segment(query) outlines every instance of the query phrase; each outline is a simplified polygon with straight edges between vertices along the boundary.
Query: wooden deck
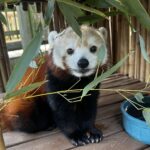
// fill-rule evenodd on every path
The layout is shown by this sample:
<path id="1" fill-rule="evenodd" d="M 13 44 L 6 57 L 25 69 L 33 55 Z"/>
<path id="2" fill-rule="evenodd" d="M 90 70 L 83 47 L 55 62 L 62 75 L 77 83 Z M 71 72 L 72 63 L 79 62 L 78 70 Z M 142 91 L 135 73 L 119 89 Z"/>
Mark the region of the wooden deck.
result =
<path id="1" fill-rule="evenodd" d="M 18 132 L 8 132 L 4 133 L 4 139 L 8 150 L 67 150 L 71 149 L 78 150 L 129 150 L 150 150 L 150 146 L 146 145 L 143 144 L 134 140 L 125 133 L 122 127 L 121 123 L 121 119 L 120 104 L 123 99 L 121 96 L 114 92 L 103 92 L 105 91 L 101 92 L 101 96 L 98 103 L 98 112 L 96 122 L 97 127 L 102 129 L 102 130 L 104 134 L 104 139 L 101 143 L 95 144 L 90 144 L 86 146 L 80 147 L 73 147 L 70 143 L 58 129 L 56 129 L 52 131 L 48 131 L 42 132 L 35 134 L 29 134 Z M 130 89 L 141 89 L 146 85 L 137 80 L 129 79 L 128 77 L 120 75 L 115 75 L 110 78 L 104 81 L 103 85 L 102 83 L 102 88 L 109 88 Z"/>

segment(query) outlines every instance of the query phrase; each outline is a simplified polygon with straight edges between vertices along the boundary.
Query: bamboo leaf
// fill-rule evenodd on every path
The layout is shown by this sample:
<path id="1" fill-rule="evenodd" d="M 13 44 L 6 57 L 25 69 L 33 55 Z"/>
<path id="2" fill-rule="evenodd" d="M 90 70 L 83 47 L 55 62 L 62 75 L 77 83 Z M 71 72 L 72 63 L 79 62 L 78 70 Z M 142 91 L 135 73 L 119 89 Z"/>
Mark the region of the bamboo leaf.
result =
<path id="1" fill-rule="evenodd" d="M 76 19 L 78 17 L 83 15 L 83 12 L 79 9 L 72 6 L 66 5 L 63 3 L 59 2 L 58 4 L 60 9 L 64 16 L 67 22 L 80 37 L 81 37 L 81 34 L 80 27 Z"/>
<path id="2" fill-rule="evenodd" d="M 35 56 L 37 51 L 39 50 L 42 40 L 43 31 L 42 27 L 41 27 L 35 36 L 27 47 L 24 51 L 23 55 L 20 58 L 15 66 L 13 71 L 12 72 L 8 82 L 6 86 L 6 93 L 9 93 L 14 90 L 16 86 L 21 80 L 25 72 L 31 61 L 34 57 Z"/>
<path id="3" fill-rule="evenodd" d="M 130 11 L 130 14 L 133 14 L 141 24 L 142 25 L 149 30 L 150 30 L 150 18 L 149 14 L 148 14 L 143 6 L 140 1 L 141 0 L 120 0 L 127 8 L 129 13 Z"/>
<path id="4" fill-rule="evenodd" d="M 38 66 L 35 60 L 32 60 L 29 65 L 29 67 L 34 68 L 34 69 L 38 68 Z"/>
<path id="5" fill-rule="evenodd" d="M 99 16 L 94 14 L 89 14 L 91 15 L 85 15 L 78 18 L 77 21 L 81 24 L 93 24 L 99 21 L 101 21 L 105 19 Z"/>
<path id="6" fill-rule="evenodd" d="M 46 26 L 47 25 L 51 24 L 50 23 L 50 22 L 54 9 L 55 0 L 48 0 L 47 8 L 45 14 L 44 18 Z"/>
<path id="7" fill-rule="evenodd" d="M 108 8 L 111 6 L 105 1 L 107 0 L 86 0 L 85 3 L 93 7 L 100 8 Z"/>
<path id="8" fill-rule="evenodd" d="M 126 7 L 122 2 L 123 1 L 117 0 L 106 0 L 106 2 L 115 7 L 119 10 L 125 14 L 128 14 L 128 11 Z"/>
<path id="9" fill-rule="evenodd" d="M 2 13 L 0 11 L 0 20 L 3 24 L 7 26 L 7 23 L 6 19 Z"/>
<path id="10" fill-rule="evenodd" d="M 143 116 L 146 121 L 146 122 L 148 125 L 149 127 L 150 125 L 150 108 L 145 108 L 142 112 Z"/>
<path id="11" fill-rule="evenodd" d="M 143 102 L 144 96 L 142 95 L 143 94 L 139 92 L 134 95 L 134 96 L 138 102 L 143 103 L 145 102 Z"/>
<path id="12" fill-rule="evenodd" d="M 125 61 L 126 61 L 130 54 L 129 54 L 126 56 L 115 65 L 107 71 L 106 72 L 102 74 L 91 82 L 86 86 L 85 86 L 83 90 L 81 98 L 82 96 L 82 99 L 85 95 L 86 97 L 86 95 L 89 91 L 95 87 L 106 78 L 108 77 L 118 69 L 119 69 L 120 65 L 121 67 Z"/>
<path id="13" fill-rule="evenodd" d="M 57 0 L 57 1 L 71 6 L 82 9 L 83 10 L 96 14 L 107 19 L 109 18 L 105 15 L 106 14 L 101 11 L 87 6 L 80 3 L 74 2 L 76 1 L 66 0 Z M 70 13 L 69 11 L 68 13 Z"/>
<path id="14" fill-rule="evenodd" d="M 150 63 L 150 59 L 147 52 L 145 47 L 145 43 L 143 37 L 139 34 L 140 47 L 141 51 L 142 54 L 145 60 L 149 63 Z"/>
<path id="15" fill-rule="evenodd" d="M 42 82 L 37 82 L 24 87 L 18 90 L 8 93 L 7 94 L 4 99 L 5 100 L 13 97 L 18 96 L 33 90 L 39 87 L 48 81 L 40 81 Z"/>
<path id="16" fill-rule="evenodd" d="M 98 55 L 100 65 L 102 63 L 105 57 L 106 53 L 106 46 L 103 44 L 100 48 Z"/>

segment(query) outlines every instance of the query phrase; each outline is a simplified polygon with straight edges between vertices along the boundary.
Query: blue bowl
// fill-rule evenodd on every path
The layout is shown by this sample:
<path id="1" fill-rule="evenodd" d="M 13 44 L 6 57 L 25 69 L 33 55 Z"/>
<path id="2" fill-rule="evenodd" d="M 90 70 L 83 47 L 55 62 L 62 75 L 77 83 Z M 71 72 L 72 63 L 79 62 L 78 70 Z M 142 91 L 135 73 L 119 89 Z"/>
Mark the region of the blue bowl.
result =
<path id="1" fill-rule="evenodd" d="M 123 115 L 123 125 L 125 130 L 130 136 L 139 141 L 143 143 L 143 144 L 147 144 L 150 145 L 150 128 L 146 123 L 145 121 L 139 119 L 134 117 L 129 114 L 128 113 L 127 111 L 129 107 L 133 107 L 128 101 L 124 101 L 126 102 L 123 102 L 121 106 L 121 110 Z"/>

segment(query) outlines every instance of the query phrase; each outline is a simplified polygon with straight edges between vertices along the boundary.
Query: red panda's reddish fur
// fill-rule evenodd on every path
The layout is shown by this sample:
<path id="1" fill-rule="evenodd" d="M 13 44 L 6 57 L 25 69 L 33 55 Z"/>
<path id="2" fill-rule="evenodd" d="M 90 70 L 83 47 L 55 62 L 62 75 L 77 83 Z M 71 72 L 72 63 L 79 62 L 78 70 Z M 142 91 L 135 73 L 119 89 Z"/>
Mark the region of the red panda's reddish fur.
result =
<path id="1" fill-rule="evenodd" d="M 37 89 L 36 89 L 25 94 L 19 95 L 21 96 L 17 96 L 13 98 L 12 98 L 11 102 L 8 103 L 0 113 L 0 123 L 3 127 L 4 128 L 8 129 L 12 129 L 11 122 L 14 122 L 17 118 L 17 114 L 20 113 L 25 117 L 23 118 L 25 118 L 29 116 L 34 106 L 34 99 L 36 98 L 31 98 L 27 99 L 23 98 L 29 96 L 33 94 L 35 95 L 45 93 L 45 85 L 42 85 L 42 86 Z M 41 82 L 39 81 L 44 81 L 46 76 L 48 60 L 49 59 L 48 55 L 46 55 L 44 56 L 45 62 L 41 64 L 40 64 L 40 63 L 40 58 L 38 58 L 36 59 L 36 63 L 40 65 L 39 66 L 37 69 L 29 67 L 28 68 L 21 81 L 17 86 L 16 89 L 17 90 L 23 86 L 26 86 L 32 83 Z"/>

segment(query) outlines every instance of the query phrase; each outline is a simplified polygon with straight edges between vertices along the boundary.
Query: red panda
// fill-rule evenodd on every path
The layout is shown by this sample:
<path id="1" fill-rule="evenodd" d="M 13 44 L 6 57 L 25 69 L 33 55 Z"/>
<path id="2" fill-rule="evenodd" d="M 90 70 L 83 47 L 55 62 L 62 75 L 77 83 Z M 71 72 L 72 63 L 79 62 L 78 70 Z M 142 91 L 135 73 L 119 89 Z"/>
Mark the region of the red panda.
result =
<path id="1" fill-rule="evenodd" d="M 82 37 L 80 37 L 69 27 L 62 32 L 58 34 L 56 31 L 50 32 L 48 39 L 50 44 L 51 50 L 50 54 L 44 56 L 45 62 L 37 70 L 32 68 L 28 68 L 22 80 L 16 89 L 19 89 L 21 85 L 25 86 L 36 82 L 43 81 L 46 74 L 48 82 L 39 88 L 33 91 L 29 92 L 25 95 L 15 97 L 13 101 L 8 104 L 0 114 L 0 120 L 4 126 L 10 129 L 14 130 L 19 130 L 31 133 L 43 130 L 56 125 L 73 144 L 77 146 L 86 144 L 91 143 L 96 143 L 101 141 L 103 137 L 102 132 L 95 127 L 94 122 L 95 124 L 96 110 L 97 100 L 99 93 L 98 91 L 90 91 L 89 93 L 90 95 L 83 98 L 81 102 L 76 102 L 70 103 L 69 100 L 71 101 L 77 98 L 79 99 L 82 93 L 82 90 L 74 92 L 70 92 L 63 94 L 56 92 L 71 89 L 82 89 L 89 83 L 94 79 L 97 69 L 99 60 L 98 55 L 101 46 L 105 44 L 105 48 L 106 53 L 104 58 L 101 63 L 100 70 L 100 74 L 102 71 L 102 67 L 107 66 L 108 62 L 108 51 L 106 47 L 107 32 L 105 28 L 95 29 L 91 27 L 87 26 L 81 26 Z M 37 97 L 26 99 L 25 100 L 23 96 L 43 94 L 48 92 L 55 92 L 55 94 L 51 94 L 46 96 Z M 37 65 L 41 59 L 36 59 Z M 97 89 L 99 86 L 97 84 Z"/>

